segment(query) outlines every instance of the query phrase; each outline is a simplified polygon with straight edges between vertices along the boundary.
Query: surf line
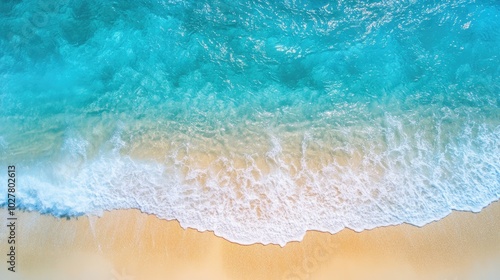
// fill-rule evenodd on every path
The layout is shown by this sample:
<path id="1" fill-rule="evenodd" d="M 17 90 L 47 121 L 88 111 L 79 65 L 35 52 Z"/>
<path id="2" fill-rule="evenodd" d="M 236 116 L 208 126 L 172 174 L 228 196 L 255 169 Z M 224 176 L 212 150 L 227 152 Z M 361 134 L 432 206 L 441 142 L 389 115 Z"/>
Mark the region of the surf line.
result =
<path id="1" fill-rule="evenodd" d="M 16 170 L 14 165 L 8 167 L 8 183 L 7 195 L 8 197 L 8 208 L 7 227 L 9 228 L 7 241 L 9 245 L 7 257 L 7 262 L 9 265 L 7 269 L 12 272 L 16 272 L 16 227 L 17 217 L 15 216 L 16 206 L 15 198 L 16 184 Z"/>

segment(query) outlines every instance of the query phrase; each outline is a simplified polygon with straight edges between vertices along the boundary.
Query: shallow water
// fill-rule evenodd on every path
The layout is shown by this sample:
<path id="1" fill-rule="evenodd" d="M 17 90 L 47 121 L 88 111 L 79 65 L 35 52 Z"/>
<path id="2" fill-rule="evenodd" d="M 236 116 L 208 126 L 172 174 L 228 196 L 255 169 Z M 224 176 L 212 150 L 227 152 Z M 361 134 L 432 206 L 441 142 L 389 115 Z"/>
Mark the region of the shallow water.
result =
<path id="1" fill-rule="evenodd" d="M 215 231 L 218 235 L 243 244 L 259 242 L 280 244 L 301 239 L 306 230 L 338 231 L 346 227 L 358 230 L 406 222 L 420 226 L 449 214 L 451 210 L 479 211 L 500 196 L 500 7 L 498 1 L 230 1 L 108 1 L 29 1 L 6 1 L 1 4 L 0 61 L 0 159 L 3 165 L 16 164 L 19 180 L 17 195 L 21 208 L 62 216 L 97 214 L 110 209 L 137 208 L 165 219 L 178 219 L 184 227 Z M 5 196 L 0 197 L 0 204 L 6 206 Z"/>

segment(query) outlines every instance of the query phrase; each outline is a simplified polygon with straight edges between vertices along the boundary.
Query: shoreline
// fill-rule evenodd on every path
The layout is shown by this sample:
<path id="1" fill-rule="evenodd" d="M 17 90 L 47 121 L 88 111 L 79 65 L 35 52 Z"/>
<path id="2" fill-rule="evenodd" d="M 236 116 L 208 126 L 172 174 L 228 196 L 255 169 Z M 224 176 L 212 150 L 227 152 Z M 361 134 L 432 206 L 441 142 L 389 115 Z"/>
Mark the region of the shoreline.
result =
<path id="1" fill-rule="evenodd" d="M 327 230 L 311 229 L 306 230 L 301 239 L 288 241 L 283 245 L 271 242 L 269 243 L 256 242 L 252 243 L 241 243 L 232 240 L 219 234 L 215 231 L 210 229 L 204 230 L 200 230 L 196 228 L 188 226 L 183 226 L 181 222 L 177 218 L 169 219 L 160 218 L 155 214 L 145 212 L 138 208 L 117 209 L 111 210 L 103 210 L 101 214 L 85 214 L 78 216 L 56 216 L 49 213 L 41 213 L 31 210 L 16 210 L 22 213 L 30 215 L 34 214 L 42 216 L 56 218 L 54 219 L 76 220 L 84 218 L 89 219 L 99 219 L 108 214 L 108 215 L 116 211 L 138 211 L 141 215 L 145 215 L 156 219 L 170 223 L 177 223 L 182 230 L 193 230 L 201 234 L 208 233 L 212 234 L 217 237 L 222 239 L 227 242 L 242 246 L 251 246 L 255 245 L 272 246 L 276 245 L 282 248 L 286 247 L 288 244 L 296 242 L 302 242 L 306 235 L 314 232 L 322 234 L 329 234 L 334 235 L 346 230 L 358 233 L 368 232 L 379 229 L 403 226 L 408 226 L 421 229 L 426 227 L 431 224 L 438 223 L 442 220 L 447 218 L 455 213 L 479 214 L 484 210 L 492 205 L 500 204 L 500 198 L 489 203 L 478 211 L 464 210 L 459 210 L 451 209 L 449 214 L 420 226 L 407 222 L 396 224 L 377 226 L 371 228 L 367 228 L 360 231 L 347 227 L 345 227 L 338 231 L 333 233 Z M 6 208 L 0 208 L 3 212 Z"/>
<path id="2" fill-rule="evenodd" d="M 117 276 L 126 273 L 134 276 L 136 280 L 177 279 L 309 279 L 318 280 L 339 278 L 364 279 L 368 276 L 372 279 L 478 279 L 478 273 L 497 275 L 500 271 L 493 264 L 500 263 L 500 201 L 495 201 L 478 213 L 454 211 L 444 218 L 421 227 L 405 224 L 377 228 L 360 232 L 346 229 L 334 234 L 317 231 L 307 231 L 302 241 L 287 242 L 286 246 L 257 244 L 243 245 L 229 241 L 209 231 L 201 232 L 193 228 L 183 229 L 178 221 L 162 220 L 153 215 L 142 213 L 138 210 L 116 210 L 104 212 L 101 217 L 89 216 L 68 219 L 39 214 L 34 212 L 19 212 L 18 251 L 21 278 L 12 278 L 12 274 L 5 274 L 6 268 L 0 272 L 1 279 L 41 279 L 40 275 L 46 275 L 47 279 L 78 279 L 68 275 L 83 275 L 101 269 L 100 273 L 117 274 L 111 279 L 122 280 Z M 0 217 L 5 220 L 6 211 L 1 210 Z M 3 240 L 0 247 L 4 253 L 6 244 Z M 491 279 L 486 276 L 479 279 Z"/>
<path id="3" fill-rule="evenodd" d="M 272 246 L 276 245 L 282 248 L 286 247 L 288 244 L 296 242 L 302 242 L 307 234 L 315 232 L 321 234 L 329 234 L 334 235 L 346 230 L 358 233 L 368 232 L 379 229 L 403 226 L 407 226 L 419 228 L 421 229 L 431 224 L 437 223 L 455 213 L 461 213 L 480 214 L 485 209 L 494 204 L 500 204 L 500 198 L 489 203 L 478 211 L 464 210 L 459 210 L 451 209 L 448 214 L 440 218 L 436 219 L 421 226 L 406 222 L 396 224 L 377 226 L 371 228 L 367 228 L 360 231 L 347 227 L 345 227 L 338 231 L 333 233 L 332 232 L 315 229 L 307 229 L 300 240 L 291 240 L 282 245 L 278 243 L 264 243 L 260 242 L 248 243 L 241 243 L 229 239 L 223 236 L 218 234 L 213 230 L 198 230 L 197 228 L 186 226 L 185 228 L 178 219 L 168 219 L 160 218 L 155 214 L 144 212 L 138 208 L 121 209 L 111 210 L 103 210 L 103 215 L 86 214 L 75 217 L 69 217 L 69 219 L 82 218 L 80 217 L 95 218 L 101 218 L 105 213 L 109 213 L 115 211 L 138 211 L 142 214 L 154 217 L 154 218 L 168 222 L 173 222 L 178 223 L 183 230 L 194 230 L 201 234 L 206 233 L 210 233 L 217 237 L 222 239 L 227 242 L 242 246 L 250 246 L 255 245 Z M 40 214 L 59 218 L 68 218 L 66 217 L 57 217 L 50 214 Z M 35 211 L 23 211 L 29 213 L 39 213 Z"/>

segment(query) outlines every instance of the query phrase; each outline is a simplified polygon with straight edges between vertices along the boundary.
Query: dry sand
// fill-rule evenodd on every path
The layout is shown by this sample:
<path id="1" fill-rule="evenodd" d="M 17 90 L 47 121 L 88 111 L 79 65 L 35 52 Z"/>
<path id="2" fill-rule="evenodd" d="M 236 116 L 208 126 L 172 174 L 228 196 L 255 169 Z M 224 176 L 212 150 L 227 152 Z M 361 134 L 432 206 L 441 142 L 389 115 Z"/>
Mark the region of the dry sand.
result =
<path id="1" fill-rule="evenodd" d="M 320 232 L 308 232 L 303 241 L 289 243 L 284 247 L 258 244 L 247 246 L 232 243 L 209 232 L 199 232 L 193 229 L 182 229 L 178 222 L 162 220 L 135 210 L 108 211 L 101 217 L 83 217 L 71 219 L 60 219 L 35 213 L 18 213 L 16 273 L 7 272 L 7 253 L 6 226 L 0 230 L 1 254 L 5 260 L 0 271 L 0 279 L 47 279 L 98 280 L 215 279 L 281 279 L 286 280 L 319 279 L 500 279 L 500 202 L 495 202 L 480 213 L 455 212 L 443 219 L 420 228 L 409 225 L 391 226 L 357 233 L 350 230 L 344 230 L 334 235 Z M 6 221 L 6 210 L 1 208 L 0 219 Z"/>

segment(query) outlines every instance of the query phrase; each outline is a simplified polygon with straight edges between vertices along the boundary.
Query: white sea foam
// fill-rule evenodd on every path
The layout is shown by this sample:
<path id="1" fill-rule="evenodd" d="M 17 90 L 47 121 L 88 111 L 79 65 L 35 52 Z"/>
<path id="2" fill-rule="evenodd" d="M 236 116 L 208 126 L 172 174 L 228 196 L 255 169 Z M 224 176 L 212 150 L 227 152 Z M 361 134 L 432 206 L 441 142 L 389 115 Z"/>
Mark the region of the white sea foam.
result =
<path id="1" fill-rule="evenodd" d="M 389 115 L 384 119 L 385 125 L 380 131 L 385 135 L 385 150 L 375 139 L 364 142 L 364 150 L 356 147 L 355 142 L 328 149 L 322 141 L 309 133 L 303 133 L 298 164 L 293 163 L 286 152 L 287 139 L 283 136 L 269 136 L 269 149 L 262 153 L 241 153 L 245 163 L 238 163 L 237 155 L 227 156 L 221 154 L 204 166 L 193 164 L 192 153 L 179 158 L 177 151 L 165 156 L 175 161 L 135 159 L 120 152 L 126 144 L 117 132 L 108 142 L 115 149 L 103 149 L 96 157 L 86 158 L 88 142 L 77 134 L 69 134 L 61 147 L 63 156 L 58 161 L 24 164 L 18 167 L 20 178 L 17 195 L 22 208 L 60 216 L 69 216 L 87 214 L 101 214 L 103 210 L 136 208 L 164 219 L 178 219 L 183 227 L 214 231 L 218 235 L 241 244 L 272 243 L 283 245 L 290 241 L 301 240 L 307 230 L 320 230 L 335 233 L 346 227 L 359 231 L 381 226 L 409 223 L 420 226 L 443 217 L 453 210 L 478 211 L 500 197 L 500 127 L 488 127 L 484 125 L 467 124 L 461 129 L 459 137 L 446 143 L 437 143 L 447 131 L 437 129 L 438 134 L 431 138 L 426 136 L 424 131 L 408 131 L 405 123 Z M 317 162 L 310 155 L 316 146 L 322 147 L 318 152 L 323 153 L 342 150 L 347 157 L 333 157 L 331 161 Z M 360 130 L 344 128 L 344 133 L 353 139 Z M 268 170 L 261 170 L 258 157 L 264 157 Z"/>

